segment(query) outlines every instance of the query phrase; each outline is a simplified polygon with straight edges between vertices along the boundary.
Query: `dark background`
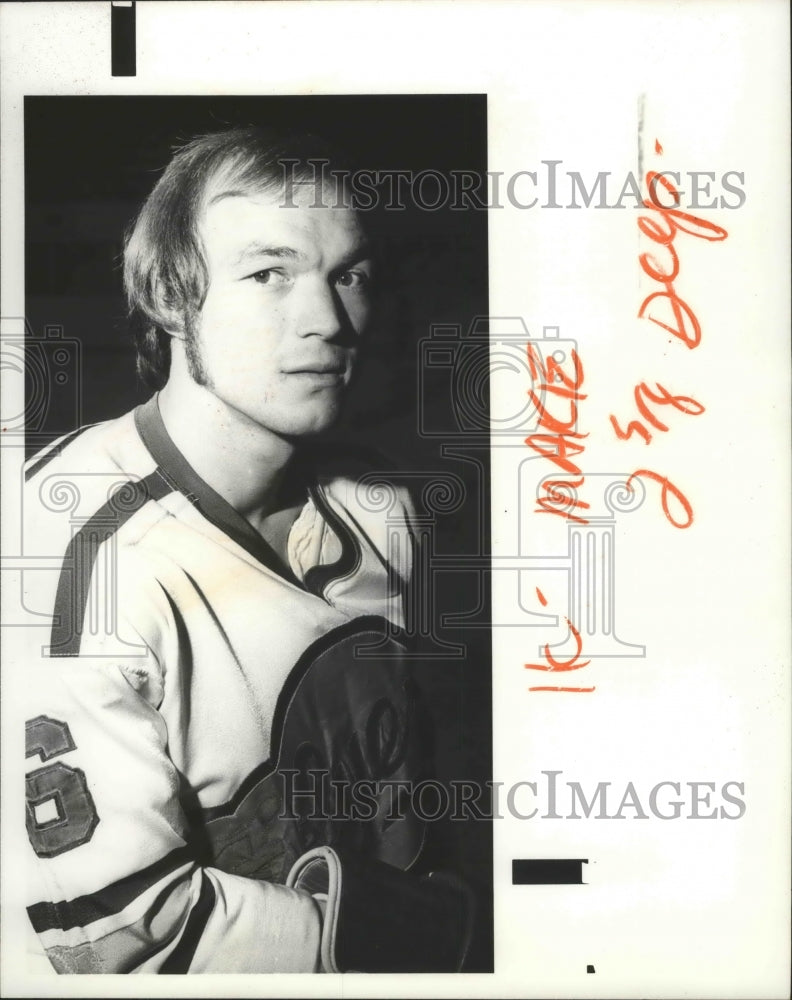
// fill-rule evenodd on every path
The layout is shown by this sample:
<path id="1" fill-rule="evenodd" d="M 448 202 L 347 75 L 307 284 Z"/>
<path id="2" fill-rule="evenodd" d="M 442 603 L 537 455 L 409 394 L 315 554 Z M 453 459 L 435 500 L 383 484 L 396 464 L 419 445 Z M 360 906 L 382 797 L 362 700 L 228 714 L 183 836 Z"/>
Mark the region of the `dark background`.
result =
<path id="1" fill-rule="evenodd" d="M 481 95 L 258 97 L 29 97 L 25 99 L 26 312 L 30 332 L 26 351 L 28 453 L 79 425 L 119 416 L 151 395 L 137 379 L 122 293 L 121 260 L 124 233 L 171 156 L 173 145 L 225 125 L 259 123 L 281 129 L 313 131 L 343 151 L 353 169 L 386 170 L 486 171 L 486 97 Z M 487 219 L 484 210 L 422 210 L 408 202 L 407 210 L 366 212 L 366 222 L 386 244 L 382 304 L 343 423 L 332 436 L 379 448 L 401 469 L 413 472 L 418 490 L 436 474 L 450 473 L 464 481 L 465 501 L 459 509 L 432 517 L 434 554 L 486 556 L 479 539 L 489 539 L 488 448 L 477 449 L 481 466 L 442 455 L 442 443 L 462 443 L 442 370 L 422 404 L 434 430 L 448 428 L 448 438 L 422 435 L 418 423 L 420 344 L 434 324 L 458 324 L 465 331 L 475 317 L 487 315 Z M 491 781 L 491 657 L 489 628 L 440 627 L 443 614 L 478 609 L 477 622 L 489 622 L 488 573 L 461 570 L 436 574 L 432 611 L 436 637 L 466 647 L 462 657 L 428 659 L 415 670 L 437 724 L 436 774 L 442 780 Z M 467 968 L 472 972 L 492 969 L 492 848 L 490 822 L 432 823 L 436 854 L 443 867 L 456 868 L 476 889 L 479 899 L 478 932 Z"/>

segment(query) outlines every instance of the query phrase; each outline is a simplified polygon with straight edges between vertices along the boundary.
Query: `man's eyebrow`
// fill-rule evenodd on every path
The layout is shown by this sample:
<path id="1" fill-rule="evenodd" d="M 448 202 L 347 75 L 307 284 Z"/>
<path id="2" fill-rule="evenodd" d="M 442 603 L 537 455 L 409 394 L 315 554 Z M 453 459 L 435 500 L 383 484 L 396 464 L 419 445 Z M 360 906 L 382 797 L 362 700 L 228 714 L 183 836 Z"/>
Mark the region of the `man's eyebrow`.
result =
<path id="1" fill-rule="evenodd" d="M 359 262 L 373 258 L 373 247 L 367 242 L 361 242 L 345 255 L 341 262 L 333 270 L 341 270 Z"/>
<path id="2" fill-rule="evenodd" d="M 267 244 L 257 241 L 253 241 L 245 247 L 234 257 L 233 262 L 236 266 L 263 257 L 292 260 L 305 259 L 305 254 L 292 247 Z M 351 265 L 371 257 L 373 248 L 367 243 L 362 243 L 352 249 L 333 270 L 342 270 Z"/>
<path id="3" fill-rule="evenodd" d="M 241 250 L 234 258 L 234 264 L 241 264 L 254 259 L 264 256 L 279 259 L 299 259 L 305 255 L 291 247 L 265 244 L 258 241 L 254 241 Z"/>

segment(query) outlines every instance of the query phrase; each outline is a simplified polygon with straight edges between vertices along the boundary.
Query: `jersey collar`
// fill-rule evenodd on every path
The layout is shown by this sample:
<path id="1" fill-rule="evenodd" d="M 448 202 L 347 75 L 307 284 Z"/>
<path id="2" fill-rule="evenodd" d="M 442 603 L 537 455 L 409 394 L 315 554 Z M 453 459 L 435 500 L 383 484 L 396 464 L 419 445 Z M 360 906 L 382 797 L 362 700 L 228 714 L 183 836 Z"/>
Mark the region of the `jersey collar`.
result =
<path id="1" fill-rule="evenodd" d="M 221 530 L 257 560 L 290 583 L 304 589 L 302 584 L 266 541 L 238 511 L 198 475 L 179 450 L 166 430 L 158 404 L 158 393 L 134 411 L 135 425 L 145 446 L 157 463 L 161 471 L 204 517 Z"/>

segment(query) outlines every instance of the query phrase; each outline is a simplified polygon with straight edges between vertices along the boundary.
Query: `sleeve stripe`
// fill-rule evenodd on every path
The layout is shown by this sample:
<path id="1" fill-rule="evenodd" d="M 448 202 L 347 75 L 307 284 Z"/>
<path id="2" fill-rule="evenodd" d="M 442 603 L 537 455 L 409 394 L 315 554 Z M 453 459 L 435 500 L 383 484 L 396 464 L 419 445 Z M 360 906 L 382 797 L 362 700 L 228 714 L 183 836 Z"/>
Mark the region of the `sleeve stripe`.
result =
<path id="1" fill-rule="evenodd" d="M 79 655 L 92 574 L 99 547 L 110 539 L 128 520 L 151 500 L 160 500 L 174 490 L 156 470 L 141 480 L 128 482 L 117 489 L 106 503 L 88 519 L 70 540 L 63 561 L 57 587 L 49 653 L 53 657 Z"/>
<path id="2" fill-rule="evenodd" d="M 178 881 L 175 886 L 167 885 L 160 890 L 155 887 L 138 898 L 144 901 L 144 908 L 135 910 L 136 919 L 131 923 L 104 931 L 108 921 L 116 921 L 125 917 L 124 913 L 96 922 L 88 928 L 76 928 L 71 931 L 50 931 L 40 937 L 52 964 L 59 973 L 109 972 L 126 973 L 135 971 L 172 945 L 184 926 L 191 895 L 189 883 Z M 94 928 L 99 929 L 99 936 L 94 938 L 87 935 L 94 933 Z"/>
<path id="3" fill-rule="evenodd" d="M 138 896 L 166 876 L 192 860 L 192 854 L 187 846 L 176 849 L 146 868 L 93 893 L 67 901 L 35 903 L 26 909 L 35 931 L 39 933 L 54 929 L 69 930 L 120 912 Z"/>
<path id="4" fill-rule="evenodd" d="M 74 440 L 85 431 L 97 424 L 90 424 L 78 428 L 72 432 L 65 435 L 54 443 L 53 446 L 36 460 L 32 460 L 32 464 L 28 464 L 23 475 L 26 483 L 41 471 L 47 464 L 60 455 L 65 448 Z"/>
<path id="5" fill-rule="evenodd" d="M 197 902 L 191 911 L 181 938 L 171 953 L 164 961 L 160 969 L 161 974 L 180 974 L 188 972 L 199 942 L 205 930 L 215 906 L 216 894 L 212 881 L 204 873 L 200 894 Z"/>

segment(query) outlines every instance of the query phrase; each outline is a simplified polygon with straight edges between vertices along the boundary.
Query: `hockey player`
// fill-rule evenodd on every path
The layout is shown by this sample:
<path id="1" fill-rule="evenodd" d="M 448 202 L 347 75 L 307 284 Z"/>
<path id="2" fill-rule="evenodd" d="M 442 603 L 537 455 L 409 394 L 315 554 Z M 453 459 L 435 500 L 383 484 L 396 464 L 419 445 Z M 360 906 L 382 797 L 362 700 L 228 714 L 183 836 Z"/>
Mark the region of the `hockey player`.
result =
<path id="1" fill-rule="evenodd" d="M 125 247 L 125 286 L 136 330 L 139 373 L 155 392 L 146 404 L 115 420 L 79 429 L 36 456 L 26 468 L 26 548 L 60 559 L 57 570 L 35 573 L 26 604 L 50 622 L 45 642 L 32 642 L 26 729 L 28 834 L 33 864 L 29 918 L 52 965 L 60 972 L 440 971 L 459 967 L 469 931 L 464 895 L 451 879 L 409 873 L 420 853 L 424 831 L 396 792 L 420 776 L 422 762 L 416 692 L 404 661 L 404 592 L 412 569 L 411 507 L 406 492 L 368 481 L 347 461 L 332 460 L 310 441 L 339 416 L 371 310 L 375 267 L 361 219 L 328 184 L 317 206 L 314 146 L 309 138 L 278 139 L 254 127 L 197 137 L 175 155 L 141 211 Z"/>

